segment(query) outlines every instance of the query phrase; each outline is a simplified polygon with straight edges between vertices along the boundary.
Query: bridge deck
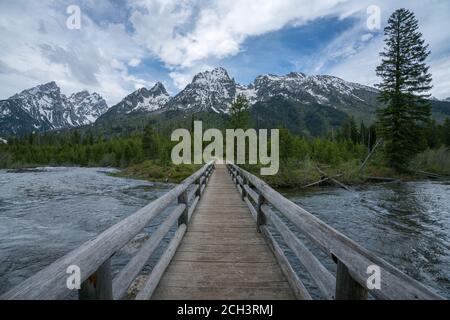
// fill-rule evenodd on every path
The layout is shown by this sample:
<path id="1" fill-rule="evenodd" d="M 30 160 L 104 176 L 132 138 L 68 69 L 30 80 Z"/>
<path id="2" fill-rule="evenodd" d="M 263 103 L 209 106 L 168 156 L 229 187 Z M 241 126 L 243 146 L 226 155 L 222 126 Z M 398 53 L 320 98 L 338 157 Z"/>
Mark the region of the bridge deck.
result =
<path id="1" fill-rule="evenodd" d="M 242 200 L 224 165 L 216 165 L 216 169 L 194 213 L 185 236 L 169 266 L 163 276 L 152 298 L 157 299 L 293 299 L 295 298 L 273 254 L 265 242 L 261 234 L 256 231 L 255 223 L 246 205 Z"/>

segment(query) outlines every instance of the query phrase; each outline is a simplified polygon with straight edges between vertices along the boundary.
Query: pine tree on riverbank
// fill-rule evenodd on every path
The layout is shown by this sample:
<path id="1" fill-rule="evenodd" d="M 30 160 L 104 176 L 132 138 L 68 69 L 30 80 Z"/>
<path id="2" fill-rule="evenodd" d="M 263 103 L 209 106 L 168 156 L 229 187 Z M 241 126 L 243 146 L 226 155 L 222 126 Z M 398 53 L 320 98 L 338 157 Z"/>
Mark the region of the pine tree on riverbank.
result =
<path id="1" fill-rule="evenodd" d="M 418 29 L 418 22 L 413 13 L 405 9 L 398 9 L 392 14 L 384 31 L 386 45 L 384 51 L 380 53 L 382 64 L 376 68 L 377 75 L 382 78 L 382 82 L 377 85 L 381 92 L 380 99 L 386 106 L 378 112 L 379 131 L 385 142 L 385 149 L 389 165 L 399 171 L 405 169 L 412 156 L 419 151 L 417 142 L 423 136 L 424 127 L 429 121 L 431 110 L 427 92 L 432 88 L 431 83 L 432 79 L 425 61 L 430 53 Z"/>
<path id="2" fill-rule="evenodd" d="M 242 95 L 238 95 L 235 100 L 232 104 L 230 108 L 230 121 L 229 119 L 230 128 L 235 129 L 241 128 L 242 129 L 248 129 L 250 122 L 250 118 L 249 105 L 246 97 Z"/>

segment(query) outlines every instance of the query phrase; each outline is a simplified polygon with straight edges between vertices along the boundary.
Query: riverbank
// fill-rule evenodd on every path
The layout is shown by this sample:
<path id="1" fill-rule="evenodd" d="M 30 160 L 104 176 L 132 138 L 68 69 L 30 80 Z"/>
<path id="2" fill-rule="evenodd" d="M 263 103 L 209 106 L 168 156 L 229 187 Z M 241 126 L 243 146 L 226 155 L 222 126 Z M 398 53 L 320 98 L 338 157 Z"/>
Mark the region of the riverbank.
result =
<path id="1" fill-rule="evenodd" d="M 112 173 L 113 176 L 158 182 L 179 183 L 191 175 L 201 167 L 200 165 L 184 165 L 162 164 L 157 161 L 152 161 L 148 160 L 141 163 L 131 165 L 116 173 Z"/>
<path id="2" fill-rule="evenodd" d="M 368 162 L 366 166 L 361 167 L 361 159 L 354 159 L 346 161 L 341 161 L 333 164 L 327 163 L 321 163 L 308 159 L 300 161 L 294 159 L 290 159 L 280 163 L 280 169 L 277 175 L 269 176 L 259 176 L 265 181 L 273 187 L 286 189 L 330 185 L 336 185 L 333 179 L 345 185 L 352 186 L 370 183 L 398 181 L 419 181 L 429 179 L 450 179 L 450 151 L 447 147 L 434 150 L 427 150 L 417 155 L 411 162 L 407 170 L 401 173 L 397 172 L 389 167 L 385 162 L 381 154 L 377 154 Z M 255 175 L 259 175 L 260 170 L 260 166 L 244 166 L 244 168 Z"/>

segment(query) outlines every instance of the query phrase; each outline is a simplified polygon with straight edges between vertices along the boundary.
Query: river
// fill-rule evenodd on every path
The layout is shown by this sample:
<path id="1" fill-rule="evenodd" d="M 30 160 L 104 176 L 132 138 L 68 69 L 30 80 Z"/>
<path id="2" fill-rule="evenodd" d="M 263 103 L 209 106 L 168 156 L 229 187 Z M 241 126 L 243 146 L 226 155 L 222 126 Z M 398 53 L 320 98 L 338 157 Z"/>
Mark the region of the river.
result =
<path id="1" fill-rule="evenodd" d="M 0 171 L 0 294 L 11 288 L 78 246 L 168 191 L 173 185 L 118 178 L 107 175 L 115 169 L 93 168 L 41 168 L 16 172 Z M 308 191 L 283 193 L 289 198 L 327 223 L 416 279 L 433 288 L 443 296 L 450 298 L 450 183 L 428 182 L 410 182 L 372 185 L 358 188 L 353 192 L 337 188 L 315 189 Z M 159 223 L 161 219 L 156 219 L 137 239 L 125 247 L 113 260 L 113 269 L 117 272 L 137 249 L 142 241 Z M 329 269 L 335 268 L 331 259 L 321 254 L 320 258 Z M 156 262 L 158 252 L 148 263 L 147 270 Z M 303 277 L 305 273 L 298 261 L 296 267 Z M 314 287 L 310 279 L 306 279 L 306 285 L 310 288 Z M 164 242 L 170 238 L 170 233 Z"/>
<path id="2" fill-rule="evenodd" d="M 399 183 L 376 184 L 357 188 L 352 192 L 339 188 L 326 188 L 319 190 L 285 192 L 284 195 L 331 226 L 352 239 L 370 251 L 378 255 L 415 279 L 432 288 L 445 297 L 450 299 L 450 183 L 434 182 L 403 182 Z M 322 255 L 320 260 L 333 270 L 334 264 L 331 259 Z M 315 254 L 320 250 L 314 250 Z"/>
<path id="3" fill-rule="evenodd" d="M 172 185 L 112 177 L 107 174 L 115 171 L 114 169 L 96 168 L 38 168 L 38 169 L 10 172 L 0 169 L 0 294 L 6 291 L 45 267 L 57 259 L 162 195 L 173 187 Z M 113 267 L 116 271 L 126 262 L 145 237 L 144 233 L 113 258 Z M 157 218 L 145 231 L 151 232 L 159 222 Z"/>

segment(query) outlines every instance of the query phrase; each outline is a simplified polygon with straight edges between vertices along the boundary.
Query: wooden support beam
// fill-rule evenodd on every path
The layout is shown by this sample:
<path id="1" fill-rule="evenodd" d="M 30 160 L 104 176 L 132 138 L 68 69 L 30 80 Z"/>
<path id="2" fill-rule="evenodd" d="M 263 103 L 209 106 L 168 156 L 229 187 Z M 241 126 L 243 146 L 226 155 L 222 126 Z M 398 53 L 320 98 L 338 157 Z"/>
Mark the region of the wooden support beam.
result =
<path id="1" fill-rule="evenodd" d="M 111 259 L 108 259 L 101 265 L 95 273 L 90 276 L 81 284 L 81 288 L 78 293 L 79 293 L 79 300 L 113 300 L 112 282 L 111 263 Z"/>
<path id="2" fill-rule="evenodd" d="M 354 280 L 345 264 L 338 260 L 337 262 L 336 283 L 336 291 L 335 296 L 336 300 L 366 300 L 368 296 L 368 292 L 366 288 L 362 286 L 356 281 Z"/>

